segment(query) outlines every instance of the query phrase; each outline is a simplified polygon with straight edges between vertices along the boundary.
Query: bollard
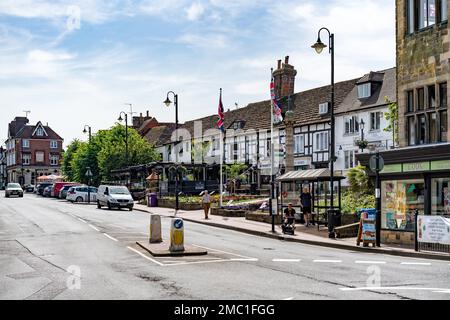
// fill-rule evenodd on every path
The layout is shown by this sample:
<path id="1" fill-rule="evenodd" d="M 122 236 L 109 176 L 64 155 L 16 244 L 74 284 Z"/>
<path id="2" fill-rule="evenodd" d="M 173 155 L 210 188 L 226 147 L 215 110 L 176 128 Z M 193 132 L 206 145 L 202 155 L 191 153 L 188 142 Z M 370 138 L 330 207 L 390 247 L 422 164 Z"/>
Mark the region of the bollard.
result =
<path id="1" fill-rule="evenodd" d="M 169 247 L 170 252 L 182 252 L 185 250 L 184 247 L 184 224 L 183 219 L 179 218 L 175 218 L 171 220 L 170 241 L 170 249 Z"/>
<path id="2" fill-rule="evenodd" d="M 151 215 L 150 220 L 150 237 L 149 242 L 152 243 L 161 243 L 162 241 L 161 222 L 161 217 L 158 215 Z"/>

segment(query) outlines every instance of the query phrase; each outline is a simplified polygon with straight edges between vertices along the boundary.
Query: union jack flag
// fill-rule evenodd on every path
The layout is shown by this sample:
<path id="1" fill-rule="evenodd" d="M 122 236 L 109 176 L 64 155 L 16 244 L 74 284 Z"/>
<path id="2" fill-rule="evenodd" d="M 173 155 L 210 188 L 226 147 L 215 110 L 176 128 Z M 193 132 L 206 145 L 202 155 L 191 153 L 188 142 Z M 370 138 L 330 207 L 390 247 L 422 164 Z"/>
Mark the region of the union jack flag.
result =
<path id="1" fill-rule="evenodd" d="M 283 121 L 282 112 L 282 111 L 278 104 L 275 94 L 275 90 L 274 81 L 273 77 L 272 77 L 270 85 L 271 97 L 271 101 L 273 116 L 273 120 L 274 124 L 277 124 Z"/>
<path id="2" fill-rule="evenodd" d="M 220 89 L 220 95 L 219 102 L 218 113 L 219 119 L 217 123 L 219 129 L 223 132 L 225 131 L 224 126 L 224 110 L 222 100 L 222 89 Z"/>

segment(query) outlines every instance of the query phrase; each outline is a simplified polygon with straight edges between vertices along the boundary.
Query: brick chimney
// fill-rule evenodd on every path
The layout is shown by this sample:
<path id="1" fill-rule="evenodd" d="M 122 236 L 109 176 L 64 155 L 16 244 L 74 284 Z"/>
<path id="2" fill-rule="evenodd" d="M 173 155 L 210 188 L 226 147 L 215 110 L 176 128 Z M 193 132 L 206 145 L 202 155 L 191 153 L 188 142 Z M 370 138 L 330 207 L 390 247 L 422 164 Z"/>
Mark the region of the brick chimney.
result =
<path id="1" fill-rule="evenodd" d="M 11 137 L 15 137 L 15 136 L 23 127 L 29 123 L 29 121 L 27 117 L 16 117 L 9 125 L 9 134 Z"/>
<path id="2" fill-rule="evenodd" d="M 134 116 L 133 119 L 133 126 L 135 129 L 139 129 L 144 123 L 146 121 L 151 119 L 152 118 L 149 114 L 149 111 L 147 111 L 145 117 L 141 112 L 139 116 Z"/>
<path id="3" fill-rule="evenodd" d="M 281 60 L 278 60 L 277 69 L 273 72 L 275 89 L 275 93 L 277 100 L 294 94 L 295 80 L 297 73 L 293 66 L 289 64 L 289 56 L 286 56 L 284 63 L 281 63 Z"/>

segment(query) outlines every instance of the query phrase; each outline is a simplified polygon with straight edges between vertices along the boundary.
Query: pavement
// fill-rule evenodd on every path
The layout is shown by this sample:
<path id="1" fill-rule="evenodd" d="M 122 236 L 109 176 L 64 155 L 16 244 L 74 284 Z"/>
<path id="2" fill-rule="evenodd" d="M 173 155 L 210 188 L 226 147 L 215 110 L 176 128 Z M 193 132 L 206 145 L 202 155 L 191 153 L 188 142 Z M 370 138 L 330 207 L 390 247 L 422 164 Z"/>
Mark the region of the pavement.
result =
<path id="1" fill-rule="evenodd" d="M 437 259 L 450 261 L 450 254 L 433 252 L 416 252 L 413 247 L 402 246 L 398 245 L 390 245 L 382 244 L 380 248 L 357 246 L 356 243 L 356 238 L 334 239 L 328 238 L 327 228 L 321 227 L 320 232 L 316 226 L 307 227 L 297 224 L 296 227 L 296 232 L 294 236 L 288 235 L 284 235 L 281 230 L 281 226 L 275 226 L 275 234 L 271 229 L 271 225 L 266 223 L 248 220 L 244 218 L 226 217 L 210 215 L 208 220 L 204 220 L 204 214 L 203 210 L 191 211 L 183 211 L 179 210 L 177 216 L 187 221 L 220 228 L 232 230 L 249 234 L 280 240 L 340 249 L 374 253 L 391 254 L 389 255 L 430 259 Z M 174 209 L 162 208 L 150 208 L 144 205 L 136 204 L 135 209 L 140 211 L 172 218 L 176 215 Z"/>
<path id="2" fill-rule="evenodd" d="M 185 243 L 208 251 L 208 255 L 193 257 L 153 257 L 137 245 L 136 241 L 148 241 L 150 217 L 148 212 L 98 209 L 94 206 L 84 206 L 53 199 L 47 199 L 27 194 L 22 198 L 5 199 L 0 191 L 0 299 L 54 300 L 89 300 L 96 299 L 129 300 L 133 299 L 190 300 L 300 300 L 349 299 L 356 300 L 429 299 L 448 300 L 450 296 L 450 263 L 441 260 L 398 257 L 381 253 L 359 252 L 353 248 L 346 250 L 263 237 L 192 222 L 185 219 Z M 161 218 L 163 239 L 167 242 L 171 220 L 167 215 Z"/>

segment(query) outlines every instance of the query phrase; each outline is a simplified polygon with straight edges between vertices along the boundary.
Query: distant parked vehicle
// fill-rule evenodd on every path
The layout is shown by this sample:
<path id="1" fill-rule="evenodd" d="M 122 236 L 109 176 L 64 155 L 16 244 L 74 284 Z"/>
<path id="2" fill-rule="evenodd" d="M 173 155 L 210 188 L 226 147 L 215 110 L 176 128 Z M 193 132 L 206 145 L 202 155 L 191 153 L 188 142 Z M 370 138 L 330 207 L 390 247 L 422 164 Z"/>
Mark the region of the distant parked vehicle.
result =
<path id="1" fill-rule="evenodd" d="M 86 186 L 74 186 L 76 187 L 72 187 L 68 190 L 66 200 L 72 202 L 72 203 L 76 202 L 78 203 L 87 202 L 88 196 L 88 187 Z M 90 187 L 90 201 L 95 203 L 96 201 L 96 197 L 98 190 L 94 187 Z"/>
<path id="2" fill-rule="evenodd" d="M 60 190 L 61 191 L 63 187 L 68 186 L 76 186 L 80 185 L 79 183 L 71 182 L 58 182 L 54 184 L 54 188 L 53 192 L 52 197 L 55 197 L 59 198 L 60 194 Z"/>
<path id="3" fill-rule="evenodd" d="M 43 195 L 45 197 L 51 197 L 53 188 L 53 185 L 49 185 L 51 186 L 47 186 L 44 190 Z"/>
<path id="4" fill-rule="evenodd" d="M 24 197 L 24 192 L 20 184 L 16 183 L 9 183 L 6 188 L 5 193 L 5 197 L 8 198 L 12 196 Z"/>
<path id="5" fill-rule="evenodd" d="M 37 190 L 37 194 L 43 196 L 44 191 L 46 187 L 53 185 L 50 183 L 42 183 L 38 185 L 36 189 Z"/>
<path id="6" fill-rule="evenodd" d="M 35 190 L 35 186 L 33 185 L 29 185 L 25 186 L 25 192 L 29 193 L 33 193 Z"/>
<path id="7" fill-rule="evenodd" d="M 67 197 L 68 191 L 73 187 L 75 186 L 73 185 L 67 185 L 65 186 L 60 190 L 59 195 L 59 199 L 66 199 Z"/>
<path id="8" fill-rule="evenodd" d="M 101 185 L 98 190 L 97 197 L 97 206 L 100 210 L 102 206 L 107 206 L 110 211 L 113 208 L 128 208 L 131 212 L 133 209 L 134 201 L 127 187 L 123 186 L 113 186 Z"/>

